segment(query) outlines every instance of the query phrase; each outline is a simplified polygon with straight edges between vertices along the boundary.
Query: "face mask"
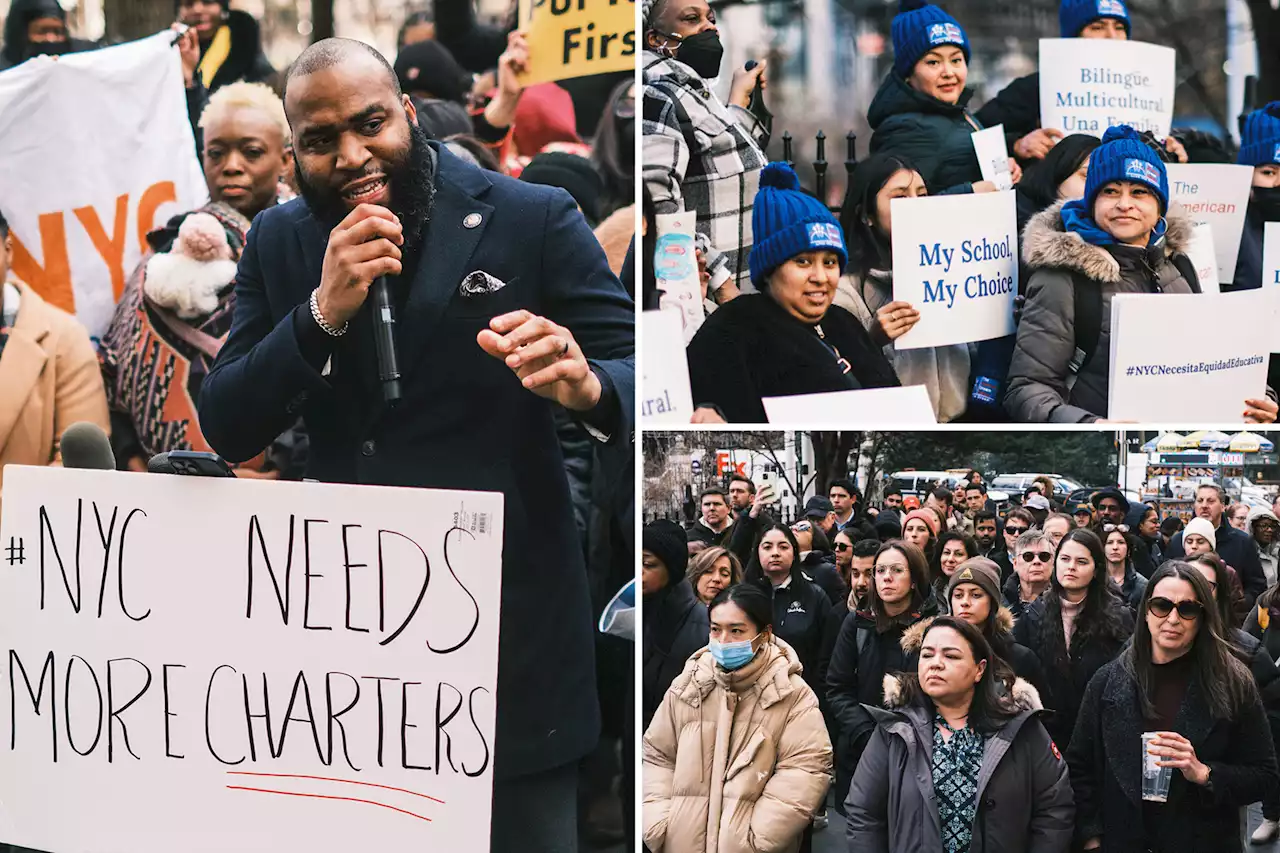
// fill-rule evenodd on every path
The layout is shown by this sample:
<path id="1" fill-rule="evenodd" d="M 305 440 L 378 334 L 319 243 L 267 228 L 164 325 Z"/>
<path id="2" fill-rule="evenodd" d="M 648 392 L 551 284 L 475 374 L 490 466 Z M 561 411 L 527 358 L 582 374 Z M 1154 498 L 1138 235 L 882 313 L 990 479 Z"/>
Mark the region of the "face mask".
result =
<path id="1" fill-rule="evenodd" d="M 761 635 L 757 635 L 750 640 L 732 643 L 723 643 L 713 640 L 709 640 L 709 649 L 715 661 L 725 670 L 732 671 L 742 667 L 754 657 L 755 653 L 752 648 L 752 642 Z"/>
<path id="2" fill-rule="evenodd" d="M 718 31 L 707 30 L 681 40 L 673 58 L 691 67 L 701 78 L 708 79 L 718 77 L 723 51 Z"/>
<path id="3" fill-rule="evenodd" d="M 634 159 L 635 123 L 635 119 L 631 119 L 620 122 L 618 136 L 619 153 L 623 162 L 629 162 Z"/>
<path id="4" fill-rule="evenodd" d="M 1254 187 L 1252 191 L 1253 195 L 1253 202 L 1256 206 L 1264 222 L 1280 222 L 1280 187 L 1265 188 Z"/>
<path id="5" fill-rule="evenodd" d="M 70 40 L 53 42 L 28 42 L 26 54 L 28 58 L 34 58 L 40 55 L 59 56 L 68 54 L 70 51 Z"/>

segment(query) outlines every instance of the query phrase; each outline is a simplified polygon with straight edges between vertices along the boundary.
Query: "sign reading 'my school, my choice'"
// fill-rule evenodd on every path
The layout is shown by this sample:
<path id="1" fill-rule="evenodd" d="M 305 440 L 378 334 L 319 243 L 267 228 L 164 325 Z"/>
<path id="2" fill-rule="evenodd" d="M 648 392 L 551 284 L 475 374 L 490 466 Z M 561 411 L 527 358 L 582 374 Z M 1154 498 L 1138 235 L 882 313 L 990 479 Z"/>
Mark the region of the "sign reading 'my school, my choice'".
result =
<path id="1" fill-rule="evenodd" d="M 519 0 L 519 15 L 522 27 L 527 33 L 530 63 L 520 81 L 526 85 L 603 73 L 633 70 L 636 57 L 635 0 Z"/>
<path id="2" fill-rule="evenodd" d="M 154 476 L 13 466 L 6 469 L 0 556 L 0 738 L 6 745 L 0 782 L 0 841 L 40 850 L 85 853 L 347 852 L 354 850 L 487 850 L 491 808 L 503 506 L 501 494 Z"/>
<path id="3" fill-rule="evenodd" d="M 897 349 L 912 349 L 975 342 L 1014 334 L 1013 306 L 1018 289 L 1016 208 L 1013 191 L 892 200 L 891 205 L 895 300 L 908 302 L 921 313 L 917 324 L 894 342 Z"/>
<path id="4" fill-rule="evenodd" d="M 1162 138 L 1167 137 L 1171 127 L 1175 87 L 1175 51 L 1171 48 L 1138 42 L 1098 39 L 1041 39 L 1040 44 L 1040 94 L 1042 127 L 1062 130 L 1066 134 L 1083 133 L 1101 137 L 1110 126 L 1128 125 L 1140 131 L 1149 131 Z"/>

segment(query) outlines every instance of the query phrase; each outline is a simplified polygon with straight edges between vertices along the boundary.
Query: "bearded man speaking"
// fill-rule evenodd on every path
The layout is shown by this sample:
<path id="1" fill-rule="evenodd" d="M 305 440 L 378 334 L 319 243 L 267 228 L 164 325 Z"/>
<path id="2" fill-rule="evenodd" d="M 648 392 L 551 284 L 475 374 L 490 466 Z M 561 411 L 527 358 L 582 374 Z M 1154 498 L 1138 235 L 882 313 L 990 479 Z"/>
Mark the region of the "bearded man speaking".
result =
<path id="1" fill-rule="evenodd" d="M 500 655 L 497 696 L 492 851 L 570 851 L 576 849 L 576 762 L 593 748 L 600 732 L 594 680 L 592 616 L 585 570 L 553 417 L 554 404 L 571 411 L 598 443 L 599 477 L 620 471 L 633 454 L 634 308 L 581 214 L 563 190 L 519 182 L 469 165 L 418 130 L 414 108 L 382 55 L 360 42 L 329 38 L 308 48 L 290 69 L 284 101 L 293 136 L 301 199 L 266 210 L 253 221 L 237 273 L 234 324 L 199 397 L 200 425 L 210 445 L 233 463 L 253 458 L 301 415 L 311 437 L 307 476 L 326 482 L 501 491 L 505 496 Z M 396 317 L 402 398 L 394 407 L 383 403 L 368 293 L 375 277 L 388 275 Z"/>

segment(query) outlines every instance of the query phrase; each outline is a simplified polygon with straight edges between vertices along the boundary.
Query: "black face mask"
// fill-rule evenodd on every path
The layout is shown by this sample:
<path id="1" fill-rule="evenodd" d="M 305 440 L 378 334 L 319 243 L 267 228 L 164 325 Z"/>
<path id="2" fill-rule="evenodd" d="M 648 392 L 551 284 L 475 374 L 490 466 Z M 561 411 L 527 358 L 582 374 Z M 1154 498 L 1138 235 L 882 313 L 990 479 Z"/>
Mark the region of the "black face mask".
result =
<path id="1" fill-rule="evenodd" d="M 69 40 L 53 42 L 28 42 L 26 49 L 26 59 L 34 58 L 40 55 L 60 56 L 65 55 L 71 52 L 71 45 Z"/>
<path id="2" fill-rule="evenodd" d="M 703 79 L 711 79 L 717 77 L 720 71 L 723 49 L 718 32 L 711 30 L 707 30 L 681 40 L 675 52 L 675 59 L 689 66 Z"/>
<path id="3" fill-rule="evenodd" d="M 1252 204 L 1257 210 L 1263 222 L 1280 222 L 1280 187 L 1264 188 L 1255 186 L 1252 190 Z"/>
<path id="4" fill-rule="evenodd" d="M 629 119 L 619 122 L 618 133 L 618 144 L 620 159 L 623 162 L 630 162 L 634 157 L 635 123 L 635 119 Z"/>

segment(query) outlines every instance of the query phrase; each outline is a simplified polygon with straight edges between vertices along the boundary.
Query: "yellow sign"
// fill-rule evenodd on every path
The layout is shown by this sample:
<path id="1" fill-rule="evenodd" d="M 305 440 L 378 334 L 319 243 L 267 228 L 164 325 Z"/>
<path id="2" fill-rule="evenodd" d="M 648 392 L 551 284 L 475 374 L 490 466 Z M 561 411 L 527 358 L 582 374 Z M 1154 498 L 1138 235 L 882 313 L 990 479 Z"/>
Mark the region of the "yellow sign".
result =
<path id="1" fill-rule="evenodd" d="M 636 66 L 635 0 L 520 0 L 521 29 L 526 30 L 530 61 L 521 81 L 525 86 L 588 75 L 631 70 Z"/>

